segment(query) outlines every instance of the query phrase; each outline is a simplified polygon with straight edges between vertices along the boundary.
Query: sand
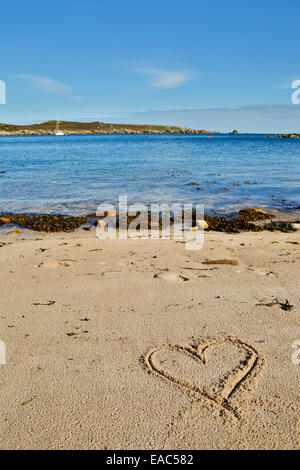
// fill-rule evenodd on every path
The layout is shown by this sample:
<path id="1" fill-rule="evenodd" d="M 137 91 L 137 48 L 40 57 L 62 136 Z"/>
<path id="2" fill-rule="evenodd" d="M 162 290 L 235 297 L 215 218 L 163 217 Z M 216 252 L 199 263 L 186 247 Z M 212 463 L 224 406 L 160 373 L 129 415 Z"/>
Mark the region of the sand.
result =
<path id="1" fill-rule="evenodd" d="M 300 300 L 299 287 L 300 233 L 246 233 L 238 234 L 206 233 L 204 247 L 199 251 L 186 251 L 185 243 L 172 240 L 131 240 L 101 241 L 91 232 L 78 231 L 72 234 L 41 234 L 0 236 L 1 290 L 0 339 L 6 343 L 6 365 L 0 365 L 0 448 L 5 449 L 300 449 L 299 391 L 300 366 L 292 362 L 293 343 L 300 339 Z M 231 260 L 233 263 L 203 264 L 215 260 Z M 284 308 L 286 298 L 293 308 Z"/>

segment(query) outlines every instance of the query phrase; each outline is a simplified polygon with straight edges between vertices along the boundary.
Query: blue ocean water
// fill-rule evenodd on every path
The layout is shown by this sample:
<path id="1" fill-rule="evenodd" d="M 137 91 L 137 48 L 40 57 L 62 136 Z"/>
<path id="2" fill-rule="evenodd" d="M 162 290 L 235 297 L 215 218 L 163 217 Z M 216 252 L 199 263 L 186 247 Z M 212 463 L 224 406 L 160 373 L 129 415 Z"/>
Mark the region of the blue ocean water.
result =
<path id="1" fill-rule="evenodd" d="M 300 205 L 300 140 L 271 138 L 260 135 L 212 135 L 210 139 L 201 135 L 117 135 L 0 137 L 0 173 L 0 190 L 0 212 L 26 212 L 72 214 L 84 214 L 94 212 L 99 203 L 106 202 L 117 202 L 119 195 L 128 196 L 129 202 L 155 203 L 159 202 L 204 203 L 206 212 L 219 211 L 226 212 L 248 206 L 288 209 Z"/>

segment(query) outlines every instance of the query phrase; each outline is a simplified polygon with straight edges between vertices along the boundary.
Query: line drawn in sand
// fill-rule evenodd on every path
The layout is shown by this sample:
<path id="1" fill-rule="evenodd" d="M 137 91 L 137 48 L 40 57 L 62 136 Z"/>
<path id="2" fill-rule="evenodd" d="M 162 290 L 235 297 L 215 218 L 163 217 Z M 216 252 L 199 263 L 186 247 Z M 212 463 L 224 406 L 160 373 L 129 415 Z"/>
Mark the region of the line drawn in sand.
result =
<path id="1" fill-rule="evenodd" d="M 237 338 L 229 337 L 211 339 L 201 344 L 192 346 L 174 345 L 161 345 L 150 350 L 143 358 L 146 368 L 157 376 L 167 380 L 191 393 L 195 398 L 194 403 L 202 399 L 206 399 L 228 413 L 232 417 L 240 420 L 242 410 L 237 401 L 244 403 L 244 400 L 235 400 L 236 396 L 247 389 L 261 370 L 264 362 L 253 347 Z"/>

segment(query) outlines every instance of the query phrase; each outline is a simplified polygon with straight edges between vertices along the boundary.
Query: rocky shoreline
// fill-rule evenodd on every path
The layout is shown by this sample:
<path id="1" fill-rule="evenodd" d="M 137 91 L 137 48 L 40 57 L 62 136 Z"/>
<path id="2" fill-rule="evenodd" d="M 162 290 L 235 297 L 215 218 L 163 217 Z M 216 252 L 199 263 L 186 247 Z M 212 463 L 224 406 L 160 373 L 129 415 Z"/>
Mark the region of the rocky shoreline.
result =
<path id="1" fill-rule="evenodd" d="M 84 123 L 80 122 L 72 122 L 62 121 L 60 124 L 60 130 L 66 135 L 86 135 L 97 134 L 101 135 L 140 134 L 216 134 L 219 132 L 213 131 L 209 131 L 205 129 L 196 129 L 174 126 L 143 125 L 127 124 L 114 124 L 99 122 Z M 9 124 L 0 124 L 0 136 L 12 136 L 55 135 L 56 128 L 56 121 L 49 121 L 47 122 L 30 125 L 23 125 L 21 126 Z"/>
<path id="2" fill-rule="evenodd" d="M 281 138 L 300 138 L 300 134 L 297 134 L 288 133 L 284 134 L 268 135 L 266 135 L 266 137 Z"/>
<path id="3" fill-rule="evenodd" d="M 255 207 L 240 210 L 226 216 L 214 216 L 205 214 L 204 220 L 197 220 L 195 211 L 192 214 L 192 218 L 191 230 L 195 231 L 201 229 L 208 231 L 212 231 L 232 233 L 238 233 L 242 231 L 250 231 L 255 232 L 268 231 L 292 232 L 300 229 L 300 221 L 279 220 L 271 213 Z M 113 214 L 105 214 L 102 218 L 94 214 L 89 214 L 85 216 L 69 216 L 46 214 L 38 214 L 24 213 L 18 214 L 4 213 L 0 213 L 0 228 L 6 228 L 8 234 L 17 235 L 22 235 L 22 229 L 26 229 L 39 232 L 74 232 L 78 227 L 88 231 L 96 226 L 105 227 L 106 225 L 103 219 L 106 217 L 116 219 L 116 227 L 119 228 L 119 222 L 118 213 L 114 212 Z M 151 221 L 151 212 L 148 210 L 148 229 L 156 229 L 160 230 L 162 227 L 162 219 L 157 223 Z M 137 216 L 133 216 L 127 215 L 127 229 Z M 171 217 L 171 225 L 174 224 L 174 218 Z"/>

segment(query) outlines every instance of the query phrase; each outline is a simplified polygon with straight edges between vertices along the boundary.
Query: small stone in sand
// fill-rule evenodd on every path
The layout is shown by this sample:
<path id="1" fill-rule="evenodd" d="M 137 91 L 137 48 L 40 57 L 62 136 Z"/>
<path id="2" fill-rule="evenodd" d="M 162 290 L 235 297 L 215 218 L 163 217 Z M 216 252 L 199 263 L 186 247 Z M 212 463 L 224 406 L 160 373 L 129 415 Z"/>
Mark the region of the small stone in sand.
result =
<path id="1" fill-rule="evenodd" d="M 5 224 L 10 222 L 10 219 L 6 217 L 0 217 L 0 222 L 4 223 Z"/>
<path id="2" fill-rule="evenodd" d="M 197 224 L 200 229 L 205 229 L 209 228 L 209 227 L 208 223 L 204 220 L 197 220 Z"/>
<path id="3" fill-rule="evenodd" d="M 104 220 L 99 219 L 98 222 L 98 226 L 101 227 L 106 227 L 107 224 L 106 223 Z"/>

